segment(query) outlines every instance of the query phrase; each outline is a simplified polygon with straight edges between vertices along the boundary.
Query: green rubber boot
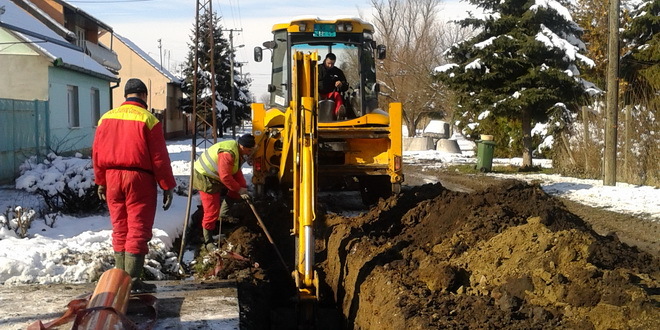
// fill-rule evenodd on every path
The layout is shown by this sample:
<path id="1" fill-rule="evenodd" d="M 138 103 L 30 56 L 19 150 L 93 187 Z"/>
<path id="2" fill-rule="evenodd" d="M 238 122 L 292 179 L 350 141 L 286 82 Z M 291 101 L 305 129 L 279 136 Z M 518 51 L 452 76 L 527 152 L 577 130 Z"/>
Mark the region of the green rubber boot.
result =
<path id="1" fill-rule="evenodd" d="M 114 252 L 115 266 L 115 268 L 125 270 L 125 252 Z"/>
<path id="2" fill-rule="evenodd" d="M 213 237 L 212 232 L 204 228 L 203 227 L 204 246 L 208 252 L 212 252 L 218 249 L 216 242 L 213 239 Z"/>
<path id="3" fill-rule="evenodd" d="M 156 292 L 156 285 L 143 282 L 140 279 L 144 265 L 145 255 L 140 255 L 129 253 L 125 253 L 125 271 L 129 274 L 132 279 L 131 294 L 152 293 Z"/>

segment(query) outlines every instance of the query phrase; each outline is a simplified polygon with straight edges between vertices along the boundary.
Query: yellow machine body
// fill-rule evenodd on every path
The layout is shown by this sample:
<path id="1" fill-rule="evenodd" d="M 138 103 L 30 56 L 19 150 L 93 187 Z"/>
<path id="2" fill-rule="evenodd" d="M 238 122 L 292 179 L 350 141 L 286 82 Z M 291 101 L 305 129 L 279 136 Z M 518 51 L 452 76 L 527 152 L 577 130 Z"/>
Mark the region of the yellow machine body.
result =
<path id="1" fill-rule="evenodd" d="M 268 104 L 252 103 L 252 125 L 257 144 L 253 159 L 253 182 L 258 196 L 272 191 L 292 197 L 293 224 L 291 231 L 296 239 L 296 266 L 293 274 L 302 300 L 317 298 L 317 279 L 314 272 L 314 240 L 313 225 L 318 191 L 322 189 L 360 189 L 365 203 L 398 192 L 403 181 L 402 164 L 402 109 L 400 103 L 392 103 L 384 110 L 378 107 L 378 85 L 375 75 L 375 66 L 378 58 L 383 58 L 386 51 L 372 40 L 373 26 L 359 19 L 352 18 L 329 20 L 314 18 L 300 18 L 287 23 L 277 24 L 273 27 L 274 39 L 263 44 L 271 52 L 272 76 L 268 91 L 270 95 Z M 318 98 L 318 67 L 328 52 L 336 53 L 338 66 L 344 71 L 350 88 L 343 96 L 349 114 L 343 118 L 330 118 L 327 104 Z M 258 46 L 255 50 L 255 60 L 261 60 L 263 49 Z"/>

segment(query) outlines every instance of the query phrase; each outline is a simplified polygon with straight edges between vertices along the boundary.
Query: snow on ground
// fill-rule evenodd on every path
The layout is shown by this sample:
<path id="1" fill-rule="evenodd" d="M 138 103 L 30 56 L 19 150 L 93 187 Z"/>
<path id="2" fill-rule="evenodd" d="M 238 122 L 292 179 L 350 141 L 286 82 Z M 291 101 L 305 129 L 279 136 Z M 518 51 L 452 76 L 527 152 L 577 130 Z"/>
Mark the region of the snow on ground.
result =
<path id="1" fill-rule="evenodd" d="M 112 262 L 111 229 L 107 215 L 97 215 L 80 218 L 69 216 L 59 216 L 52 227 L 46 225 L 43 220 L 35 220 L 28 232 L 28 238 L 20 238 L 11 230 L 0 227 L 0 283 L 6 285 L 37 283 L 77 283 L 93 281 Z M 660 190 L 652 187 L 618 183 L 615 187 L 603 186 L 601 181 L 578 179 L 556 175 L 533 174 L 515 175 L 488 174 L 498 176 L 505 176 L 539 182 L 544 190 L 553 195 L 559 195 L 584 204 L 606 208 L 612 211 L 642 216 L 650 221 L 660 221 Z M 166 270 L 175 266 L 176 255 L 170 251 L 174 240 L 181 235 L 185 215 L 187 198 L 175 194 L 172 207 L 167 211 L 163 211 L 159 204 L 153 231 L 154 237 L 150 243 L 151 271 L 157 276 L 161 276 L 160 270 Z M 475 159 L 470 156 L 432 151 L 404 152 L 404 161 L 408 163 L 422 163 L 429 167 L 453 164 L 475 164 Z M 190 173 L 189 163 L 191 146 L 191 140 L 169 141 L 168 146 L 175 175 L 179 181 L 186 181 Z M 7 207 L 40 208 L 40 198 L 9 186 L 0 187 L 0 214 L 4 214 Z M 495 159 L 493 164 L 519 164 L 521 159 Z M 534 160 L 535 165 L 551 167 L 549 160 Z M 153 259 L 156 254 L 167 260 L 159 266 Z M 244 166 L 243 170 L 249 183 L 251 176 L 251 168 Z"/>
<path id="2" fill-rule="evenodd" d="M 557 175 L 539 174 L 527 174 L 523 176 L 518 175 L 488 174 L 495 176 L 523 179 L 529 182 L 539 182 L 546 193 L 557 196 L 563 197 L 582 204 L 606 209 L 615 212 L 635 215 L 642 218 L 647 218 L 653 221 L 660 221 L 660 190 L 654 187 L 634 185 L 620 182 L 613 186 L 604 186 L 602 180 L 579 179 Z"/>

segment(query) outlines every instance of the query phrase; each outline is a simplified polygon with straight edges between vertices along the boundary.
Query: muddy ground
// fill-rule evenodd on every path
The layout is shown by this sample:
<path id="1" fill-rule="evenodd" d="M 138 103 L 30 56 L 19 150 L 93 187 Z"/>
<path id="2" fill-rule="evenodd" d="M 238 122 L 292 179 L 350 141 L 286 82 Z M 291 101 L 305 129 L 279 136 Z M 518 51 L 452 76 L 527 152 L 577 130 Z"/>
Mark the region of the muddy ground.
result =
<path id="1" fill-rule="evenodd" d="M 325 318 L 317 326 L 322 329 L 426 329 L 449 328 L 531 329 L 550 328 L 583 329 L 651 329 L 660 324 L 660 259 L 658 255 L 658 224 L 642 219 L 616 214 L 561 200 L 548 195 L 537 185 L 477 175 L 473 177 L 438 171 L 421 173 L 421 169 L 408 167 L 406 186 L 398 197 L 384 200 L 370 209 L 359 210 L 353 199 L 342 195 L 325 195 L 321 202 L 316 228 L 317 238 L 317 267 L 321 279 L 322 311 L 334 310 L 336 318 Z M 241 221 L 237 224 L 224 227 L 231 249 L 259 264 L 225 259 L 221 276 L 238 279 L 242 329 L 294 329 L 292 311 L 295 289 L 289 275 L 292 261 L 284 268 L 247 207 L 235 209 Z M 293 239 L 288 234 L 290 219 L 287 206 L 267 201 L 256 202 L 257 209 L 285 258 L 292 259 Z M 337 210 L 356 209 L 355 216 L 340 216 Z M 438 183 L 424 184 L 436 178 Z"/>

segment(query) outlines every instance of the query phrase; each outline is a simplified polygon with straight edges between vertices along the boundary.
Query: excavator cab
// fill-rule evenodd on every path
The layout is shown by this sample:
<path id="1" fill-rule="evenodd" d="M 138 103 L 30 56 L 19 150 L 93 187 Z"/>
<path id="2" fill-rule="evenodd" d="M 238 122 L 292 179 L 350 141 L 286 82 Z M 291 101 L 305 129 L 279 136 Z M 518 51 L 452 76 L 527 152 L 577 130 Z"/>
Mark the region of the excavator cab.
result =
<path id="1" fill-rule="evenodd" d="M 329 185 L 349 190 L 360 190 L 364 204 L 370 204 L 399 191 L 403 176 L 401 168 L 401 104 L 391 103 L 388 108 L 382 108 L 377 100 L 380 90 L 376 77 L 376 62 L 386 56 L 386 47 L 377 44 L 373 37 L 373 26 L 361 19 L 349 18 L 327 20 L 305 17 L 273 26 L 273 39 L 263 43 L 263 47 L 255 47 L 255 61 L 263 60 L 266 54 L 270 53 L 271 69 L 271 81 L 268 87 L 268 101 L 264 104 L 253 104 L 253 132 L 259 144 L 259 136 L 263 134 L 262 146 L 255 158 L 253 180 L 257 194 L 262 193 L 274 184 L 283 185 L 282 190 L 289 189 L 291 177 L 287 172 L 292 155 L 286 151 L 288 144 L 297 142 L 288 140 L 280 134 L 286 130 L 286 113 L 291 110 L 296 84 L 301 82 L 296 76 L 294 54 L 314 54 L 318 66 L 330 51 L 337 56 L 335 66 L 343 71 L 349 86 L 348 90 L 342 94 L 344 111 L 338 114 L 332 111 L 335 107 L 332 100 L 323 100 L 318 92 L 317 69 L 314 77 L 307 77 L 304 84 L 307 91 L 316 100 L 315 109 L 318 114 L 318 163 L 319 181 L 321 190 Z"/>
<path id="2" fill-rule="evenodd" d="M 349 90 L 342 95 L 346 109 L 346 114 L 343 119 L 357 118 L 378 109 L 378 102 L 379 86 L 376 80 L 375 60 L 385 58 L 385 46 L 376 44 L 372 39 L 372 33 L 357 34 L 352 32 L 326 32 L 320 31 L 327 26 L 334 27 L 338 24 L 328 24 L 314 23 L 315 32 L 298 34 L 288 33 L 289 29 L 274 31 L 274 40 L 263 43 L 265 48 L 255 47 L 255 61 L 261 61 L 263 57 L 263 49 L 268 49 L 271 53 L 272 71 L 271 82 L 268 86 L 269 100 L 268 107 L 285 110 L 291 98 L 290 81 L 291 54 L 299 51 L 305 53 L 316 52 L 319 56 L 318 63 L 322 63 L 322 59 L 329 53 L 333 53 L 338 57 L 335 65 L 343 71 L 349 85 Z M 342 118 L 330 118 L 324 115 L 326 111 L 320 111 L 320 122 L 326 122 L 335 121 Z M 331 106 L 327 100 L 319 100 L 321 110 Z M 351 23 L 340 23 L 344 25 Z"/>

